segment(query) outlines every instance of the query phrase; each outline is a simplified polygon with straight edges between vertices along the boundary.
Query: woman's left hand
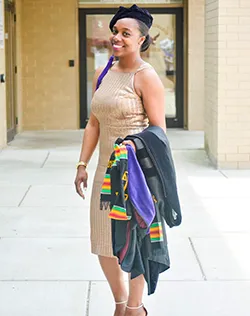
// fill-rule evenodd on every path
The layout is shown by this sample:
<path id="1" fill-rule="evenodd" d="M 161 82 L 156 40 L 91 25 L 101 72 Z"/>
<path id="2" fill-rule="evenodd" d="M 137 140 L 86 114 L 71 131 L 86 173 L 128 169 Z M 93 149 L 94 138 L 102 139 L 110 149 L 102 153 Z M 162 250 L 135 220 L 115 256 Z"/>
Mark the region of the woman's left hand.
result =
<path id="1" fill-rule="evenodd" d="M 134 142 L 130 140 L 126 140 L 121 143 L 124 145 L 130 145 L 134 150 L 136 153 L 136 148 L 134 143 L 132 143 Z"/>

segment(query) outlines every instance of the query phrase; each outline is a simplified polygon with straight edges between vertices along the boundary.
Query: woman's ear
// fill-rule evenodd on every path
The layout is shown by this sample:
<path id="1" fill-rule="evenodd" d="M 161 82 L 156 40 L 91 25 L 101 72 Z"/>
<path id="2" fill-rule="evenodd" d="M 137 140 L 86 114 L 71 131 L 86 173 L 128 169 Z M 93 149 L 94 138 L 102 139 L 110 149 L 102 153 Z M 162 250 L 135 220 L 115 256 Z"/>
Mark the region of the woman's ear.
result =
<path id="1" fill-rule="evenodd" d="M 141 36 L 143 37 L 140 37 L 138 44 L 141 46 L 142 45 L 146 38 L 146 36 Z"/>

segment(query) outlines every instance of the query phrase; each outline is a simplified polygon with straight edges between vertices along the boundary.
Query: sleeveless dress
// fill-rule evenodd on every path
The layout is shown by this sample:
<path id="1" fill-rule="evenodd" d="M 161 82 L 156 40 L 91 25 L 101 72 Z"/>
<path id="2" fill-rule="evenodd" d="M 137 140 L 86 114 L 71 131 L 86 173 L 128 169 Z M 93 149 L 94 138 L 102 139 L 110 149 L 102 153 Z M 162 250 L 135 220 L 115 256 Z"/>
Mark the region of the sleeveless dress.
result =
<path id="1" fill-rule="evenodd" d="M 94 94 L 91 105 L 92 112 L 98 120 L 100 128 L 99 145 L 99 159 L 97 168 L 94 179 L 90 207 L 91 243 L 91 251 L 95 254 L 108 257 L 113 257 L 111 229 L 111 221 L 108 217 L 109 210 L 100 210 L 100 197 L 101 189 L 110 156 L 113 151 L 114 144 L 117 138 L 124 138 L 129 134 L 134 134 L 140 132 L 148 126 L 148 119 L 143 106 L 141 98 L 137 95 L 134 89 L 134 75 L 140 71 L 148 68 L 152 69 L 151 65 L 147 63 L 143 63 L 135 72 L 118 72 L 110 68 L 98 89 Z"/>

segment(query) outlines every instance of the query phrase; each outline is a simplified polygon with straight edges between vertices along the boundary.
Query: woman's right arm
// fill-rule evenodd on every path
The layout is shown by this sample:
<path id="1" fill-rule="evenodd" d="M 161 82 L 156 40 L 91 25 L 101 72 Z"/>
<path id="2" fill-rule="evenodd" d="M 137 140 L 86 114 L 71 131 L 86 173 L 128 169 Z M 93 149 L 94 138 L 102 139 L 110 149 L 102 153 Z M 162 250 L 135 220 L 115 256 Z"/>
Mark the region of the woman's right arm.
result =
<path id="1" fill-rule="evenodd" d="M 82 161 L 87 164 L 91 158 L 98 142 L 99 136 L 99 122 L 98 120 L 92 112 L 90 116 L 89 120 L 85 129 L 83 139 L 80 157 L 79 161 Z M 80 165 L 78 168 L 77 173 L 75 180 L 75 185 L 77 193 L 83 198 L 85 198 L 83 193 L 82 190 L 81 185 L 83 182 L 83 187 L 87 189 L 87 184 L 88 174 L 85 167 Z M 92 90 L 93 88 L 93 95 L 95 90 L 98 78 L 103 68 L 100 68 L 96 70 L 96 72 L 93 81 Z"/>
<path id="2" fill-rule="evenodd" d="M 84 132 L 83 140 L 82 145 L 79 161 L 84 161 L 82 162 L 88 163 L 95 149 L 98 142 L 99 136 L 99 122 L 95 116 L 91 112 L 89 120 L 85 129 Z M 81 168 L 81 167 L 82 166 L 78 167 Z"/>

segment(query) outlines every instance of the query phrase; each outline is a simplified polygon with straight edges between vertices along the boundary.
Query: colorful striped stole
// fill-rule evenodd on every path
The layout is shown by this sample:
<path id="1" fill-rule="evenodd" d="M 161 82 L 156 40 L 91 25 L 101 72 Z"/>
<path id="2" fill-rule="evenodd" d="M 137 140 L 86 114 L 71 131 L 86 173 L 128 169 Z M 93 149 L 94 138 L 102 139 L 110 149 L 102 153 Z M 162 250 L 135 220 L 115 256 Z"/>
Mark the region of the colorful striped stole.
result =
<path id="1" fill-rule="evenodd" d="M 152 243 L 156 242 L 160 242 L 163 241 L 163 236 L 162 223 L 160 222 L 155 222 L 151 224 L 150 229 L 150 238 Z"/>

